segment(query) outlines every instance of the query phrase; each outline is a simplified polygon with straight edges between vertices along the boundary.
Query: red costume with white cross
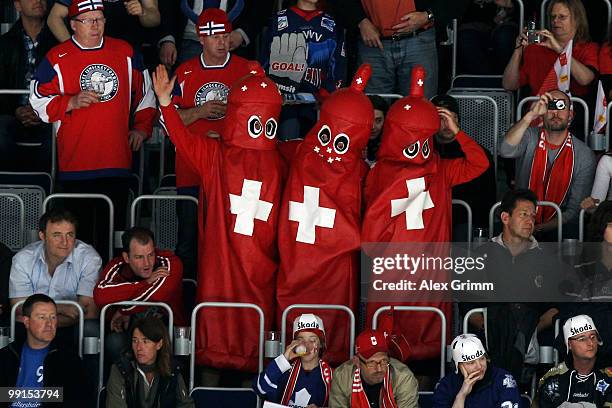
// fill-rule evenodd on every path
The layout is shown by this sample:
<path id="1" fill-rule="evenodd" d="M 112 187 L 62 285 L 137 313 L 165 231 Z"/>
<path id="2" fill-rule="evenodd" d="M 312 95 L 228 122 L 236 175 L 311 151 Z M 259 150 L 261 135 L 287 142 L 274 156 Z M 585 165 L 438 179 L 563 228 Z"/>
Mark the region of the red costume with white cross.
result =
<path id="1" fill-rule="evenodd" d="M 321 108 L 319 120 L 299 146 L 291 162 L 289 177 L 284 190 L 279 222 L 278 241 L 281 262 L 277 284 L 277 297 L 280 314 L 287 306 L 297 303 L 340 304 L 355 310 L 357 303 L 357 287 L 359 280 L 359 257 L 362 200 L 361 191 L 365 164 L 362 158 L 362 152 L 368 141 L 373 119 L 373 109 L 371 103 L 363 91 L 370 76 L 371 70 L 369 65 L 363 65 L 358 70 L 350 87 L 338 90 L 326 99 Z M 339 363 L 346 360 L 349 345 L 348 316 L 344 312 L 317 311 L 327 326 L 333 328 L 333 334 L 327 338 L 326 360 Z M 289 321 L 296 316 L 289 316 Z"/>
<path id="2" fill-rule="evenodd" d="M 199 174 L 207 208 L 202 243 L 204 250 L 200 251 L 197 302 L 237 302 L 254 303 L 264 310 L 267 331 L 274 318 L 274 290 L 277 268 L 276 232 L 284 170 L 282 160 L 277 150 L 276 132 L 282 99 L 275 84 L 265 76 L 258 64 L 250 75 L 236 82 L 230 90 L 224 128 L 220 141 L 191 134 L 184 126 L 174 106 L 161 107 L 161 121 L 177 149 Z M 196 364 L 256 372 L 258 351 L 259 317 L 254 311 L 243 309 L 206 309 L 198 314 L 196 352 Z"/>
<path id="3" fill-rule="evenodd" d="M 362 242 L 421 243 L 451 241 L 452 213 L 452 186 L 472 180 L 488 168 L 488 160 L 481 147 L 461 130 L 456 137 L 466 157 L 457 159 L 441 159 L 433 147 L 433 138 L 440 126 L 440 119 L 434 104 L 423 98 L 424 92 L 423 87 L 425 72 L 421 65 L 413 68 L 411 94 L 395 102 L 390 108 L 386 117 L 377 162 L 368 175 L 365 188 L 366 210 L 363 223 Z M 436 358 L 440 351 L 439 317 L 429 313 L 400 314 L 395 320 L 395 327 L 405 335 L 412 347 L 414 359 Z M 450 323 L 451 303 L 433 302 L 420 306 L 435 306 L 443 311 Z M 379 305 L 381 304 L 368 303 L 368 320 Z"/>

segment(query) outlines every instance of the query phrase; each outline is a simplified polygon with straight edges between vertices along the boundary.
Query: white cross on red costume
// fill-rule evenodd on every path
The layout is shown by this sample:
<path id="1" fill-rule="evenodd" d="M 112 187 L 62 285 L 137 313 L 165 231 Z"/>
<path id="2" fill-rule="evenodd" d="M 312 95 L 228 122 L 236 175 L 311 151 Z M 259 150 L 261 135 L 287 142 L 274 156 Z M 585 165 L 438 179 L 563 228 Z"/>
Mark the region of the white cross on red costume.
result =
<path id="1" fill-rule="evenodd" d="M 320 189 L 315 187 L 308 186 L 304 186 L 304 202 L 301 203 L 293 201 L 289 201 L 289 220 L 299 222 L 296 241 L 305 243 L 314 244 L 316 236 L 316 227 L 333 228 L 335 219 L 336 210 L 329 208 L 319 206 L 319 195 Z"/>
<path id="2" fill-rule="evenodd" d="M 267 221 L 273 206 L 270 202 L 259 200 L 261 193 L 262 182 L 244 179 L 242 187 L 242 192 L 240 196 L 229 193 L 230 201 L 230 213 L 237 215 L 235 225 L 233 231 L 239 234 L 252 236 L 254 228 L 254 220 Z"/>
<path id="3" fill-rule="evenodd" d="M 434 204 L 428 191 L 425 191 L 425 179 L 421 177 L 416 179 L 407 180 L 406 183 L 408 191 L 408 198 L 395 199 L 391 200 L 391 218 L 405 212 L 407 230 L 424 229 L 423 216 L 423 210 L 434 208 Z"/>
<path id="4" fill-rule="evenodd" d="M 79 12 L 87 11 L 91 11 L 99 9 L 103 9 L 103 5 L 102 0 L 85 0 L 78 3 L 77 2 L 77 7 Z"/>
<path id="5" fill-rule="evenodd" d="M 198 26 L 199 34 L 202 35 L 210 36 L 226 32 L 225 25 L 226 24 L 220 23 L 215 23 L 214 21 L 210 21 L 206 23 L 206 24 Z"/>

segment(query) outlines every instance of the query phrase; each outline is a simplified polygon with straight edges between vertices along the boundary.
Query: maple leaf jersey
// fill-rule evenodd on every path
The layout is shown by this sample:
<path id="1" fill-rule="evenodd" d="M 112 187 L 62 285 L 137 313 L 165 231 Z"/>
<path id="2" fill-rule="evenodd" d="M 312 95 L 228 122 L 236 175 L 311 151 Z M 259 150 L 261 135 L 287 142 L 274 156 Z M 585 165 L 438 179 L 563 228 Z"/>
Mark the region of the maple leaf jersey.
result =
<path id="1" fill-rule="evenodd" d="M 51 49 L 38 66 L 30 86 L 30 102 L 42 121 L 49 123 L 58 122 L 57 138 L 59 173 L 59 180 L 74 180 L 107 177 L 126 176 L 130 173 L 132 152 L 128 143 L 128 133 L 130 129 L 130 115 L 134 114 L 132 127 L 150 136 L 155 113 L 155 98 L 152 91 L 150 78 L 141 58 L 127 42 L 105 36 L 100 45 L 93 48 L 83 48 L 73 37 Z M 98 94 L 100 102 L 66 112 L 70 98 L 82 91 L 92 91 Z"/>
<path id="2" fill-rule="evenodd" d="M 248 60 L 228 53 L 226 61 L 221 65 L 206 65 L 202 54 L 186 61 L 179 66 L 176 71 L 177 78 L 173 92 L 172 103 L 179 109 L 186 109 L 200 106 L 209 101 L 216 100 L 227 102 L 227 96 L 231 85 L 238 79 L 249 74 Z M 177 150 L 177 155 L 175 167 L 177 188 L 198 187 L 201 179 Z M 188 126 L 189 132 L 200 137 L 207 137 L 208 132 L 212 131 L 221 134 L 223 129 L 224 121 L 224 115 L 214 119 L 199 119 Z"/>

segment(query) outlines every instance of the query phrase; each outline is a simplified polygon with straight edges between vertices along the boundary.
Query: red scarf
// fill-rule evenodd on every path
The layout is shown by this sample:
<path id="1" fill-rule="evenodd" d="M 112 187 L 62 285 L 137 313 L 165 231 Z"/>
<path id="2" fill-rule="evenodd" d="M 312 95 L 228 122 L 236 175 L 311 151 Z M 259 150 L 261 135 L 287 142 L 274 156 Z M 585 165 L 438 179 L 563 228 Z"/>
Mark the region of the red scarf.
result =
<path id="1" fill-rule="evenodd" d="M 290 399 L 294 392 L 298 377 L 301 371 L 301 360 L 298 358 L 292 365 L 289 377 L 289 379 L 285 388 L 281 402 L 282 405 L 288 405 Z M 328 363 L 320 359 L 319 362 L 320 373 L 324 384 L 326 388 L 325 400 L 324 401 L 323 406 L 327 406 L 328 399 L 330 391 L 332 379 L 332 370 Z"/>
<path id="2" fill-rule="evenodd" d="M 569 190 L 573 172 L 574 156 L 572 137 L 569 132 L 556 154 L 555 159 L 551 167 L 547 169 L 547 153 L 545 131 L 546 130 L 542 129 L 534 155 L 531 170 L 529 182 L 529 189 L 535 192 L 539 201 L 551 201 L 559 205 L 563 202 Z M 539 224 L 550 221 L 554 217 L 555 213 L 554 209 L 550 207 L 539 206 L 537 210 L 536 223 Z"/>
<path id="3" fill-rule="evenodd" d="M 351 404 L 351 408 L 369 408 L 370 406 L 368 399 L 362 385 L 360 372 L 360 368 L 356 368 L 352 385 Z M 381 397 L 380 395 L 381 408 L 398 408 L 393 396 L 393 390 L 390 371 L 391 371 L 391 366 L 389 366 L 383 381 L 383 385 L 381 389 Z"/>

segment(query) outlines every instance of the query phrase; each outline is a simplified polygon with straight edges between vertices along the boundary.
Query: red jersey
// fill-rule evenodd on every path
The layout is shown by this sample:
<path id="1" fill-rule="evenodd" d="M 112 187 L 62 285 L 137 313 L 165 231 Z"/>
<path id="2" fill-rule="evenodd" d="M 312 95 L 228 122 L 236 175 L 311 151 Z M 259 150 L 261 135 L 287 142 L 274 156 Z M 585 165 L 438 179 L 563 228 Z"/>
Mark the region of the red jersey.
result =
<path id="1" fill-rule="evenodd" d="M 532 94 L 538 92 L 547 75 L 553 69 L 554 64 L 558 57 L 558 54 L 549 48 L 536 44 L 531 44 L 525 49 L 522 63 L 519 73 L 520 86 L 529 85 Z M 574 42 L 572 49 L 572 58 L 597 71 L 599 66 L 598 59 L 599 46 L 593 42 Z M 588 94 L 592 84 L 584 86 L 578 84 L 575 79 L 570 79 L 570 90 L 573 96 L 583 96 Z"/>
<path id="2" fill-rule="evenodd" d="M 158 267 L 166 267 L 171 275 L 160 278 L 151 283 L 136 275 L 122 257 L 116 257 L 107 264 L 102 272 L 100 280 L 94 289 L 94 298 L 96 305 L 100 308 L 108 304 L 125 301 L 162 302 L 167 303 L 172 309 L 174 316 L 174 325 L 185 326 L 189 325 L 183 304 L 182 289 L 182 281 L 183 271 L 182 264 L 179 258 L 169 251 L 156 250 L 156 260 L 154 270 Z M 123 314 L 131 314 L 139 312 L 143 308 L 131 307 L 120 309 Z"/>
<path id="3" fill-rule="evenodd" d="M 416 11 L 414 0 L 361 0 L 365 12 L 370 20 L 379 30 L 382 34 L 382 36 L 390 36 L 396 31 L 391 28 L 400 23 L 403 16 L 409 13 Z"/>
<path id="4" fill-rule="evenodd" d="M 205 63 L 202 54 L 187 61 L 180 65 L 176 71 L 177 78 L 175 88 L 173 92 L 172 103 L 179 109 L 186 109 L 195 107 L 212 100 L 218 100 L 226 102 L 230 86 L 233 82 L 249 73 L 248 62 L 245 58 L 229 54 L 224 64 L 212 66 Z M 175 163 L 176 181 L 177 188 L 194 187 L 199 186 L 200 178 L 196 172 L 188 165 L 188 161 L 177 150 Z M 222 134 L 224 116 L 216 119 L 200 119 L 187 126 L 190 132 L 199 137 L 206 137 L 209 130 Z"/>
<path id="5" fill-rule="evenodd" d="M 142 131 L 147 135 L 151 134 L 156 102 L 151 87 L 151 81 L 140 56 L 135 55 L 133 48 L 126 42 L 108 37 L 104 37 L 101 44 L 94 48 L 84 48 L 73 38 L 56 46 L 49 51 L 38 67 L 31 84 L 30 103 L 43 122 L 59 122 L 57 137 L 59 176 L 60 180 L 86 179 L 130 175 L 132 152 L 127 141 L 131 112 L 135 113 L 133 128 Z M 95 91 L 101 100 L 87 107 L 66 111 L 70 98 L 84 90 Z"/>

